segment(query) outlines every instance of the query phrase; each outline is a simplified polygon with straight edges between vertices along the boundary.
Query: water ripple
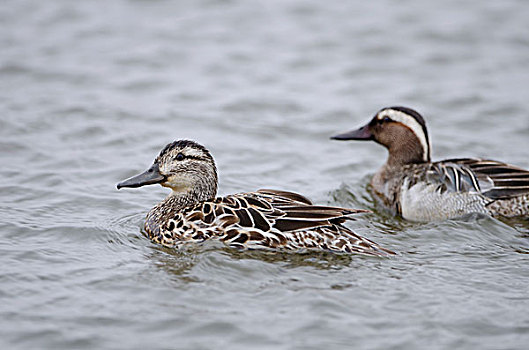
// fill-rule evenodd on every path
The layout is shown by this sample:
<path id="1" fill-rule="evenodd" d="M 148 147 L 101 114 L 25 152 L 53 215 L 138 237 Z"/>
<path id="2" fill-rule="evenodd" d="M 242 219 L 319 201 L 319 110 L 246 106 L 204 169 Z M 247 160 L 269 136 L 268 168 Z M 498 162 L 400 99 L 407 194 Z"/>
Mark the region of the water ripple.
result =
<path id="1" fill-rule="evenodd" d="M 394 217 L 372 199 L 368 180 L 385 159 L 386 151 L 376 144 L 331 142 L 328 136 L 365 124 L 380 107 L 402 103 L 419 109 L 428 121 L 435 159 L 470 156 L 486 156 L 529 168 L 527 102 L 528 8 L 523 1 L 497 2 L 398 2 L 238 1 L 164 1 L 124 0 L 105 4 L 61 0 L 50 2 L 7 0 L 1 10 L 0 53 L 0 258 L 0 348 L 218 348 L 243 349 L 400 348 L 524 348 L 529 341 L 527 329 L 529 226 L 527 220 L 499 220 L 475 215 L 427 224 L 410 223 Z M 156 187 L 116 191 L 115 183 L 147 168 L 165 143 L 181 138 L 195 139 L 209 147 L 218 164 L 221 194 L 272 187 L 301 192 L 318 203 L 370 209 L 348 224 L 354 231 L 400 253 L 390 260 L 328 254 L 283 254 L 235 250 L 214 242 L 176 250 L 158 246 L 145 237 L 141 229 L 147 211 L 168 193 Z"/>

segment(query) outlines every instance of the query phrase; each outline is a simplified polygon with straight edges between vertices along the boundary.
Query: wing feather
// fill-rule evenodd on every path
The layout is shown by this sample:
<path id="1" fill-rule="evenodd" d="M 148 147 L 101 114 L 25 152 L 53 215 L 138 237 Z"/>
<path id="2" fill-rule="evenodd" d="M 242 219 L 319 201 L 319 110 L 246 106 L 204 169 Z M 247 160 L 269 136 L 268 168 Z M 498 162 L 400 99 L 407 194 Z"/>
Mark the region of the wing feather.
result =
<path id="1" fill-rule="evenodd" d="M 307 198 L 292 192 L 265 189 L 253 192 L 230 195 L 201 203 L 195 207 L 184 211 L 185 228 L 194 232 L 188 232 L 186 238 L 196 236 L 203 240 L 214 235 L 227 244 L 234 247 L 256 249 L 276 249 L 280 248 L 291 250 L 315 249 L 380 256 L 386 256 L 394 253 L 380 247 L 375 243 L 357 235 L 341 223 L 348 219 L 352 219 L 351 215 L 369 211 L 331 206 L 314 205 Z M 202 231 L 199 235 L 196 231 Z M 215 226 L 215 230 L 210 229 Z"/>
<path id="2" fill-rule="evenodd" d="M 431 169 L 440 182 L 442 182 L 446 188 L 454 191 L 463 192 L 475 191 L 493 200 L 500 199 L 506 199 L 524 195 L 529 195 L 529 171 L 509 164 L 492 160 L 487 160 L 475 158 L 459 158 L 457 159 L 450 159 L 439 162 L 433 163 Z M 449 171 L 454 173 L 449 175 Z"/>
<path id="3" fill-rule="evenodd" d="M 283 200 L 288 200 L 294 202 L 298 202 L 303 203 L 308 205 L 312 205 L 313 204 L 309 199 L 304 196 L 297 193 L 287 191 L 267 189 L 261 189 L 256 192 L 259 194 L 269 195 L 277 199 L 278 201 Z"/>

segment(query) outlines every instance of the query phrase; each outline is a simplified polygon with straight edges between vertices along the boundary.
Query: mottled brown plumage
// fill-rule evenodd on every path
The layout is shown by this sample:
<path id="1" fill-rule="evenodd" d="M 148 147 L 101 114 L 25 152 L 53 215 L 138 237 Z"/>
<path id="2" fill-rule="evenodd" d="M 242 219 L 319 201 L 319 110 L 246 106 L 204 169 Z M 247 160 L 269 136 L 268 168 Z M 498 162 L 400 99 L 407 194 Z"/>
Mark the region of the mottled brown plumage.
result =
<path id="1" fill-rule="evenodd" d="M 187 242 L 201 242 L 212 239 L 221 241 L 229 246 L 239 248 L 296 251 L 314 250 L 361 254 L 375 256 L 385 256 L 395 254 L 379 246 L 375 243 L 356 234 L 342 224 L 352 215 L 366 211 L 334 207 L 313 205 L 311 201 L 301 195 L 287 191 L 267 190 L 229 195 L 224 197 L 216 197 L 217 185 L 217 175 L 214 160 L 208 151 L 202 146 L 191 141 L 184 140 L 171 143 L 162 150 L 152 166 L 144 173 L 118 184 L 118 188 L 125 187 L 137 187 L 146 184 L 158 183 L 172 189 L 172 193 L 163 201 L 150 210 L 145 221 L 145 230 L 153 241 L 169 247 L 178 246 Z"/>

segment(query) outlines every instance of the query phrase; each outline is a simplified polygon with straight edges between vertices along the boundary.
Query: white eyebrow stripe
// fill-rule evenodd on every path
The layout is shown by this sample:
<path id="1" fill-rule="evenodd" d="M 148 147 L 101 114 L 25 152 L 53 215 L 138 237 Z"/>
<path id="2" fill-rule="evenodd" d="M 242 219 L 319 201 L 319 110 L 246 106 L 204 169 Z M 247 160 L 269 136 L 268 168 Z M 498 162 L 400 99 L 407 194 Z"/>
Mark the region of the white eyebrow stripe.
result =
<path id="1" fill-rule="evenodd" d="M 204 153 L 200 150 L 194 148 L 188 147 L 183 150 L 183 152 L 184 154 L 189 156 L 200 157 L 204 155 Z"/>
<path id="2" fill-rule="evenodd" d="M 387 116 L 395 122 L 399 122 L 411 129 L 416 136 L 419 140 L 423 148 L 423 159 L 426 163 L 430 158 L 430 146 L 429 141 L 426 136 L 421 125 L 417 121 L 416 119 L 409 115 L 405 113 L 391 109 L 380 112 L 376 119 L 382 119 Z"/>

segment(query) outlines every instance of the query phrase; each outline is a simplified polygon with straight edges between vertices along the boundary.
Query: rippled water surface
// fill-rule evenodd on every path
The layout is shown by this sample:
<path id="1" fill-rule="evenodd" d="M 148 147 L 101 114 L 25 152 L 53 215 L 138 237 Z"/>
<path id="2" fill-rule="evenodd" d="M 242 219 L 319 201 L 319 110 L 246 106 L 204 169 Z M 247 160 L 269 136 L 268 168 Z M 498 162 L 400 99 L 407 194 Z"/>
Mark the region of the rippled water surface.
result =
<path id="1" fill-rule="evenodd" d="M 67 1 L 5 0 L 0 9 L 0 281 L 0 348 L 98 349 L 166 348 L 185 349 L 411 349 L 440 348 L 523 349 L 529 342 L 529 224 L 527 219 L 504 221 L 476 216 L 427 224 L 408 223 L 388 215 L 372 201 L 367 186 L 370 177 L 385 160 L 385 151 L 377 144 L 332 142 L 328 136 L 363 124 L 381 107 L 398 104 L 414 107 L 426 116 L 434 148 L 433 159 L 462 156 L 485 156 L 529 168 L 529 3 L 525 1 L 373 1 L 152 1 Z M 168 193 L 159 186 L 117 192 L 115 183 L 148 167 L 163 144 L 178 138 L 192 138 L 206 145 L 215 157 L 220 171 L 220 194 L 270 187 L 299 191 L 319 203 L 366 208 L 375 211 L 348 224 L 359 233 L 400 253 L 396 258 L 380 259 L 319 254 L 278 254 L 237 251 L 212 244 L 176 251 L 154 245 L 139 232 L 146 211 Z"/>

